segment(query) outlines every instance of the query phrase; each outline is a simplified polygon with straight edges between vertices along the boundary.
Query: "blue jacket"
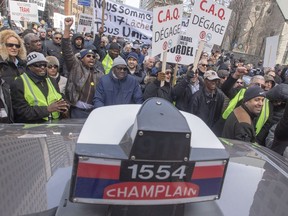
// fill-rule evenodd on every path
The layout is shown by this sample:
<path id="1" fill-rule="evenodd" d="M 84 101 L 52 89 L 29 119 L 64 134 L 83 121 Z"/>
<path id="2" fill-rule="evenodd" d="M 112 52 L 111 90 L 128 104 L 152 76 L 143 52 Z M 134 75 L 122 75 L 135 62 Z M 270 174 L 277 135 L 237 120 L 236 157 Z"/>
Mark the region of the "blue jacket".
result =
<path id="1" fill-rule="evenodd" d="M 93 101 L 94 107 L 95 108 L 101 107 L 103 106 L 123 104 L 141 104 L 143 101 L 142 91 L 138 82 L 135 78 L 128 74 L 124 79 L 120 80 L 116 79 L 113 75 L 112 70 L 110 70 L 110 73 L 101 77 L 100 81 L 96 88 L 96 90 Z"/>

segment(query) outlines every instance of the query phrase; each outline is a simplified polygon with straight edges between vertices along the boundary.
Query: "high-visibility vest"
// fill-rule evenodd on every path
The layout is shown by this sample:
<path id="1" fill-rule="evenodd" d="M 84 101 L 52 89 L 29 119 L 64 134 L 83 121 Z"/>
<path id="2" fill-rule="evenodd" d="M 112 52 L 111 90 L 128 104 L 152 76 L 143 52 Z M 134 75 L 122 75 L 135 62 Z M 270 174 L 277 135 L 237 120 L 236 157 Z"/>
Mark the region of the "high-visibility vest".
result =
<path id="1" fill-rule="evenodd" d="M 269 105 L 269 101 L 266 97 L 264 100 L 264 103 L 260 114 L 258 119 L 256 123 L 256 127 L 255 131 L 256 135 L 260 132 L 264 124 L 265 124 L 269 117 L 270 111 Z M 222 118 L 226 120 L 231 113 L 232 113 L 236 106 L 239 101 L 242 100 L 246 91 L 245 87 L 238 92 L 234 98 L 230 101 L 228 106 L 222 115 Z"/>
<path id="2" fill-rule="evenodd" d="M 25 73 L 20 76 L 22 78 L 24 86 L 24 97 L 30 106 L 48 106 L 53 103 L 61 99 L 62 95 L 57 92 L 57 91 L 51 82 L 50 78 L 46 78 L 46 80 L 48 88 L 48 94 L 47 98 L 45 97 L 41 91 L 33 81 L 28 77 L 26 73 Z M 58 119 L 61 113 L 57 112 L 52 112 L 52 113 L 51 117 L 54 119 Z M 43 119 L 47 121 L 49 117 L 44 117 Z"/>
<path id="3" fill-rule="evenodd" d="M 113 59 L 109 56 L 111 55 L 107 54 L 106 55 L 102 62 L 103 67 L 105 71 L 105 74 L 108 74 L 109 73 L 111 69 L 113 64 Z"/>

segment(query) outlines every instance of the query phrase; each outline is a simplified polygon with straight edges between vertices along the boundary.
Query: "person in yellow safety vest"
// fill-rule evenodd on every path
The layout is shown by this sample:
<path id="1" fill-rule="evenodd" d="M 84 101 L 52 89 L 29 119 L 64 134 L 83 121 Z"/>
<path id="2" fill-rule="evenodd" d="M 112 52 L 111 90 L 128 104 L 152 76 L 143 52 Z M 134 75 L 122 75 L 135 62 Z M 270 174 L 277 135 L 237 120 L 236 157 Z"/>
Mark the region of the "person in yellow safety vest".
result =
<path id="1" fill-rule="evenodd" d="M 120 53 L 120 47 L 118 43 L 114 42 L 112 42 L 109 47 L 108 52 L 102 62 L 103 68 L 104 66 L 105 74 L 108 74 L 110 71 L 112 67 L 114 59 L 118 57 Z"/>
<path id="2" fill-rule="evenodd" d="M 242 77 L 248 73 L 247 69 L 244 67 L 238 67 L 235 72 L 230 76 L 228 78 L 223 84 L 221 88 L 222 90 L 231 101 L 230 101 L 228 106 L 222 115 L 222 119 L 217 122 L 217 128 L 222 128 L 223 128 L 224 124 L 225 121 L 235 108 L 241 105 L 244 94 L 247 88 L 242 87 L 240 88 L 233 88 L 233 86 L 238 79 Z M 259 137 L 265 137 L 266 135 L 264 134 L 268 133 L 269 129 L 265 130 L 263 130 L 265 124 L 269 124 L 270 113 L 271 109 L 270 108 L 271 104 L 270 104 L 268 99 L 265 99 L 264 102 L 263 108 L 260 114 L 257 119 L 255 127 L 256 127 L 256 133 L 257 137 L 261 139 L 261 144 L 263 139 Z M 249 87 L 257 85 L 264 89 L 265 87 L 265 81 L 264 77 L 260 75 L 255 75 L 257 76 L 252 77 L 250 81 Z M 217 132 L 217 135 L 222 134 L 222 133 L 221 129 Z"/>
<path id="3" fill-rule="evenodd" d="M 47 70 L 46 72 L 47 63 L 46 59 L 42 53 L 35 52 L 31 52 L 27 57 L 27 67 L 25 72 L 12 83 L 11 88 L 12 107 L 14 112 L 15 122 L 30 123 L 35 123 L 47 121 L 51 119 L 58 119 L 61 113 L 67 114 L 69 107 L 68 103 L 64 100 L 59 92 L 59 88 L 56 82 L 47 76 Z"/>
<path id="4" fill-rule="evenodd" d="M 256 142 L 256 137 L 255 128 L 253 123 L 254 119 L 259 115 L 262 109 L 264 103 L 265 93 L 263 89 L 258 86 L 252 86 L 246 90 L 243 97 L 241 106 L 235 108 L 231 114 L 228 117 L 225 123 L 222 135 L 222 137 L 231 139 L 235 139 L 244 141 L 249 142 Z"/>

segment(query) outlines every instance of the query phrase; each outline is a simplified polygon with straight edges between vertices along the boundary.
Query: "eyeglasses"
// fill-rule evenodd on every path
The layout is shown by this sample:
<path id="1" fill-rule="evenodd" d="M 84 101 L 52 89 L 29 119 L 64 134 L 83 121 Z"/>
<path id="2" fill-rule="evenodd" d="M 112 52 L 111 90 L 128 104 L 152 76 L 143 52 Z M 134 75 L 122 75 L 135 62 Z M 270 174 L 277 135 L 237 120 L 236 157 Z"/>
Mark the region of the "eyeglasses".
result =
<path id="1" fill-rule="evenodd" d="M 128 68 L 126 67 L 116 67 L 117 70 L 126 70 Z"/>
<path id="2" fill-rule="evenodd" d="M 35 63 L 31 65 L 38 68 L 44 67 L 45 69 L 47 66 L 47 64 L 45 63 Z"/>
<path id="3" fill-rule="evenodd" d="M 48 68 L 51 69 L 53 68 L 56 69 L 58 68 L 58 65 L 49 65 Z"/>
<path id="4" fill-rule="evenodd" d="M 207 67 L 207 64 L 200 64 L 204 67 Z"/>
<path id="5" fill-rule="evenodd" d="M 91 58 L 95 59 L 97 57 L 94 55 L 88 55 L 90 54 L 86 55 L 87 58 Z"/>
<path id="6" fill-rule="evenodd" d="M 18 44 L 9 43 L 5 43 L 6 47 L 12 48 L 13 47 L 18 48 L 18 50 L 21 46 Z"/>
<path id="7" fill-rule="evenodd" d="M 61 40 L 63 38 L 61 37 L 53 37 L 57 40 Z"/>
<path id="8" fill-rule="evenodd" d="M 243 84 L 243 82 L 241 82 L 237 81 L 237 84 Z"/>

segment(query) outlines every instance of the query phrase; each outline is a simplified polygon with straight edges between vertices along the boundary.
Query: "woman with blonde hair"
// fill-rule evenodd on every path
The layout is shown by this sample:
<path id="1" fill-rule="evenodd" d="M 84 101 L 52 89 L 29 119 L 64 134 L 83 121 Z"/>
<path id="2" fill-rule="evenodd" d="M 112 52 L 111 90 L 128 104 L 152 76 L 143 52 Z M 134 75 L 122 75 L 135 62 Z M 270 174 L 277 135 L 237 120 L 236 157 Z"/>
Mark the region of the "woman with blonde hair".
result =
<path id="1" fill-rule="evenodd" d="M 0 77 L 6 82 L 10 85 L 15 79 L 15 77 L 19 76 L 20 75 L 25 71 L 26 63 L 26 50 L 23 42 L 21 38 L 17 35 L 15 31 L 11 30 L 4 30 L 0 32 Z"/>

